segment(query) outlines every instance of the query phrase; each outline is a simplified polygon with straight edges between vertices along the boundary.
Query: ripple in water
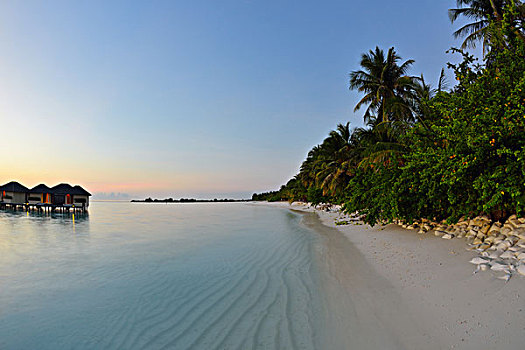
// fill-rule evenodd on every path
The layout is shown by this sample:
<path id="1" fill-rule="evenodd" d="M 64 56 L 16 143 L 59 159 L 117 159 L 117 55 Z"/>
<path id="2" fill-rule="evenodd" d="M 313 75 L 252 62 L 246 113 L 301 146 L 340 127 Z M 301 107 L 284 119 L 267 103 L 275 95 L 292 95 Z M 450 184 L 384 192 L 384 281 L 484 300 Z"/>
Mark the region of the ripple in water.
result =
<path id="1" fill-rule="evenodd" d="M 317 268 L 313 256 L 320 237 L 299 224 L 301 216 L 280 209 L 240 204 L 140 204 L 95 202 L 88 217 L 58 216 L 54 217 L 2 212 L 0 218 L 0 348 L 5 349 L 259 349 L 321 349 L 324 335 Z"/>

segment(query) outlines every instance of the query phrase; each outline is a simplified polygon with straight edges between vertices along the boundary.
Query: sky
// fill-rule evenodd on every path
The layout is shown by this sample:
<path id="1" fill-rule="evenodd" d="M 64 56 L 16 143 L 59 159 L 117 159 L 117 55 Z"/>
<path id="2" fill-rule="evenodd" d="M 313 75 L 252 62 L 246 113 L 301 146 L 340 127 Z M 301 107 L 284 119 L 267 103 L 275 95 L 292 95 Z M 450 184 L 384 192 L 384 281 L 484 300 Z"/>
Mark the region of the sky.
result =
<path id="1" fill-rule="evenodd" d="M 461 43 L 451 35 L 459 25 L 450 23 L 446 10 L 455 6 L 455 0 L 354 1 L 326 0 L 239 0 L 145 1 L 50 0 L 0 2 L 0 116 L 2 132 L 0 183 L 16 180 L 30 187 L 42 183 L 52 185 L 63 182 L 81 185 L 101 198 L 108 195 L 138 198 L 146 197 L 249 198 L 252 193 L 277 189 L 295 175 L 309 150 L 324 139 L 337 124 L 349 121 L 353 127 L 362 126 L 363 111 L 354 112 L 353 108 L 360 97 L 359 93 L 348 89 L 349 72 L 359 69 L 360 56 L 377 45 L 386 50 L 393 45 L 403 59 L 415 59 L 412 75 L 424 74 L 426 81 L 436 84 L 441 68 L 457 59 L 444 51 Z"/>

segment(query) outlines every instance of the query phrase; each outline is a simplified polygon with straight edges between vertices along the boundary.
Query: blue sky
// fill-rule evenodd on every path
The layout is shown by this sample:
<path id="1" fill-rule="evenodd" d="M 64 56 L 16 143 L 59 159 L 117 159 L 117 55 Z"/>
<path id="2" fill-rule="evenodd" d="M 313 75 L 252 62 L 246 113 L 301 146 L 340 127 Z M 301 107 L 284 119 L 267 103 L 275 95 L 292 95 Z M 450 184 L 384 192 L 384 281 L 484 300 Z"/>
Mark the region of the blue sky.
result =
<path id="1" fill-rule="evenodd" d="M 441 68 L 454 58 L 444 52 L 460 43 L 451 36 L 456 25 L 449 24 L 447 9 L 455 6 L 455 1 L 410 0 L 395 2 L 382 0 L 358 1 L 302 1 L 244 0 L 196 1 L 25 1 L 0 4 L 0 116 L 4 126 L 3 168 L 0 172 L 0 181 L 16 179 L 30 186 L 43 182 L 50 184 L 67 181 L 82 184 L 93 192 L 119 192 L 137 196 L 248 197 L 254 192 L 276 189 L 296 173 L 308 150 L 323 139 L 338 123 L 350 121 L 353 126 L 362 126 L 362 112 L 352 112 L 360 94 L 348 90 L 348 73 L 357 69 L 361 54 L 377 46 L 385 49 L 394 46 L 403 59 L 416 59 L 412 74 L 424 74 L 428 81 L 436 82 Z"/>

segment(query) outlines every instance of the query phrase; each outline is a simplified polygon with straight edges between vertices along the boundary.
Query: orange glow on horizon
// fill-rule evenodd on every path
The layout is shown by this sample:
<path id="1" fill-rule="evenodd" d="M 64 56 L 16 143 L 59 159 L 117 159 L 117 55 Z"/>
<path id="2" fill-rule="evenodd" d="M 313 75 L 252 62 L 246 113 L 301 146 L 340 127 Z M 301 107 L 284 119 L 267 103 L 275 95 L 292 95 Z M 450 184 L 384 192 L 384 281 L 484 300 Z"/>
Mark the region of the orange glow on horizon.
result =
<path id="1" fill-rule="evenodd" d="M 135 169 L 113 169 L 99 170 L 94 168 L 88 169 L 76 169 L 69 171 L 59 168 L 53 173 L 43 171 L 39 174 L 37 166 L 30 171 L 7 169 L 0 170 L 0 185 L 12 181 L 16 181 L 29 188 L 43 183 L 50 187 L 63 183 L 68 183 L 72 185 L 79 185 L 95 196 L 98 193 L 121 193 L 133 196 L 152 196 L 159 195 L 176 196 L 180 193 L 193 194 L 197 197 L 199 193 L 221 193 L 251 191 L 251 183 L 258 183 L 257 178 L 223 172 L 216 172 L 212 174 L 203 172 L 192 173 L 188 172 L 184 173 L 175 172 Z"/>

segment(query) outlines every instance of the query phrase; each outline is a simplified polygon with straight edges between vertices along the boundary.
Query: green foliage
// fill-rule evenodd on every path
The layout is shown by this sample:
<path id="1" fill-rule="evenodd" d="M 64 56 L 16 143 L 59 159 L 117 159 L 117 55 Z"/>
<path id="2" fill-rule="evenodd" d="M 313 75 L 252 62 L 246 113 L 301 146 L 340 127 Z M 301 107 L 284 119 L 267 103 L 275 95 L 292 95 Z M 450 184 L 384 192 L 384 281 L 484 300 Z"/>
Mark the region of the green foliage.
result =
<path id="1" fill-rule="evenodd" d="M 475 47 L 478 42 L 482 42 L 484 51 L 488 48 L 499 47 L 505 46 L 505 42 L 517 37 L 523 42 L 525 42 L 525 32 L 524 28 L 525 14 L 525 4 L 519 0 L 457 0 L 457 4 L 459 8 L 449 10 L 449 18 L 453 23 L 463 16 L 474 21 L 464 25 L 454 32 L 454 37 L 465 37 L 462 48 Z"/>
<path id="2" fill-rule="evenodd" d="M 382 165 L 377 168 L 360 168 L 350 182 L 347 191 L 347 199 L 344 207 L 347 212 L 358 212 L 364 216 L 364 221 L 373 225 L 380 221 L 390 221 L 398 216 L 398 207 L 397 198 L 391 198 L 395 191 L 392 191 L 391 185 L 395 180 L 398 169 L 396 166 L 388 167 Z"/>
<path id="3" fill-rule="evenodd" d="M 386 122 L 394 120 L 408 122 L 413 121 L 413 114 L 410 108 L 410 102 L 413 98 L 415 78 L 407 75 L 408 68 L 415 62 L 413 60 L 409 60 L 399 65 L 401 58 L 395 51 L 393 47 L 389 49 L 386 55 L 383 50 L 376 46 L 375 50 L 370 50 L 369 53 L 363 54 L 360 65 L 363 69 L 350 73 L 350 88 L 358 91 L 364 93 L 364 97 L 358 102 L 354 109 L 356 111 L 365 105 L 368 105 L 363 119 L 370 125 L 376 125 L 381 122 Z"/>
<path id="4" fill-rule="evenodd" d="M 398 66 L 399 58 L 392 47 L 386 56 L 379 48 L 364 55 L 361 62 L 362 69 L 351 74 L 351 87 L 366 94 L 356 108 L 367 105 L 364 118 L 369 127 L 350 130 L 348 124 L 340 124 L 325 140 L 310 151 L 298 174 L 278 191 L 253 196 L 262 200 L 278 200 L 343 203 L 346 211 L 364 214 L 366 222 L 373 224 L 401 219 L 410 222 L 421 219 L 457 221 L 461 216 L 491 215 L 493 219 L 500 219 L 512 214 L 525 215 L 525 44 L 523 33 L 525 8 L 520 1 L 497 2 L 497 13 L 491 13 L 487 1 L 459 1 L 460 5 L 469 5 L 478 12 L 452 10 L 454 16 L 474 14 L 471 18 L 481 21 L 463 31 L 471 42 L 482 38 L 489 49 L 481 66 L 472 56 L 458 49 L 450 50 L 463 56 L 463 63 L 447 66 L 455 72 L 457 84 L 451 91 L 444 91 L 443 72 L 436 90 L 422 79 L 406 75 L 411 59 Z M 477 27 L 478 32 L 468 32 Z"/>
<path id="5" fill-rule="evenodd" d="M 318 203 L 329 202 L 330 198 L 323 196 L 323 192 L 322 189 L 314 187 L 310 187 L 307 192 L 307 201 L 310 202 L 315 205 L 320 204 Z"/>
<path id="6" fill-rule="evenodd" d="M 464 54 L 464 63 L 453 67 L 459 83 L 453 91 L 438 93 L 432 100 L 424 102 L 428 115 L 405 135 L 402 141 L 408 149 L 389 167 L 384 166 L 374 169 L 361 169 L 350 182 L 347 191 L 346 210 L 362 212 L 369 223 L 402 219 L 410 222 L 422 218 L 455 221 L 462 216 L 471 216 L 485 213 L 496 219 L 515 213 L 521 215 L 525 213 L 525 112 L 525 50 L 520 41 L 515 41 L 512 49 L 492 51 L 486 59 L 490 64 L 485 67 L 475 66 L 471 56 Z"/>
<path id="7" fill-rule="evenodd" d="M 411 193 L 430 209 L 426 216 L 433 215 L 439 218 L 457 219 L 461 216 L 485 213 L 498 217 L 512 213 L 523 213 L 525 192 L 523 183 L 524 169 L 523 156 L 525 149 L 525 53 L 523 44 L 516 40 L 513 49 L 493 50 L 486 59 L 491 64 L 477 70 L 463 65 L 454 67 L 459 84 L 454 92 L 440 94 L 429 103 L 431 113 L 426 129 L 420 126 L 413 129 L 410 136 L 412 147 L 406 158 L 401 179 L 413 185 Z M 469 56 L 464 61 L 471 61 Z"/>
<path id="8" fill-rule="evenodd" d="M 280 191 L 269 191 L 271 192 L 259 193 L 261 194 L 254 193 L 252 196 L 252 200 L 255 201 L 268 201 L 270 202 L 281 201 L 281 195 Z"/>

